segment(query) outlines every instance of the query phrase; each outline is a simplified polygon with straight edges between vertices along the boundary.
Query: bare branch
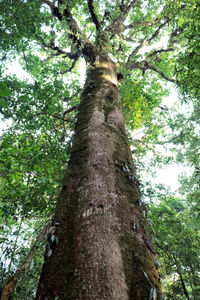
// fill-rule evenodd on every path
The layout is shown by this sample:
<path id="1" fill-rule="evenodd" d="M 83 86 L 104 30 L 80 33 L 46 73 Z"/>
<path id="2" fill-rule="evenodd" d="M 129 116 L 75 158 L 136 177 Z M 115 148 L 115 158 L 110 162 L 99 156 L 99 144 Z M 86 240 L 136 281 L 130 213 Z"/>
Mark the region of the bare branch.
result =
<path id="1" fill-rule="evenodd" d="M 88 7 L 90 12 L 91 18 L 96 27 L 97 30 L 100 30 L 101 24 L 98 19 L 98 17 L 96 13 L 94 8 L 94 4 L 93 0 L 89 0 L 87 1 L 88 3 Z"/>

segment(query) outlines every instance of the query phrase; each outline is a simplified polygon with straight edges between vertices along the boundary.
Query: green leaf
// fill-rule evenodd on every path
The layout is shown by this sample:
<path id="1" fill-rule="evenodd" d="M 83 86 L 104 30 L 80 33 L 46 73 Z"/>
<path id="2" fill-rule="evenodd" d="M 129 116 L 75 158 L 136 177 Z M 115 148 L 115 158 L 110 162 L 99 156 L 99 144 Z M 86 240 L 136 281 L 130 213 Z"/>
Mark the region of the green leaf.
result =
<path id="1" fill-rule="evenodd" d="M 11 91 L 10 90 L 4 82 L 0 82 L 0 97 L 4 97 L 9 96 L 11 95 Z"/>
<path id="2" fill-rule="evenodd" d="M 8 105 L 4 99 L 0 98 L 0 107 L 7 108 L 8 106 Z"/>
<path id="3" fill-rule="evenodd" d="M 34 259 L 31 260 L 33 261 L 31 261 L 29 269 L 32 270 L 34 266 Z"/>

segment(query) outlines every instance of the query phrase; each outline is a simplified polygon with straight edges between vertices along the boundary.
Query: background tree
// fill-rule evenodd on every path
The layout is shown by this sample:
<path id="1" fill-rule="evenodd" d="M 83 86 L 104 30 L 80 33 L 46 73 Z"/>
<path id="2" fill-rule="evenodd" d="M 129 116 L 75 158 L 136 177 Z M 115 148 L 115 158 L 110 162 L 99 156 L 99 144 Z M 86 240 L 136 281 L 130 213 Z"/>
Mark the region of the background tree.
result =
<path id="1" fill-rule="evenodd" d="M 2 135 L 1 170 L 1 187 L 2 202 L 1 206 L 2 232 L 11 234 L 2 239 L 2 252 L 5 258 L 2 266 L 3 290 L 3 299 L 8 299 L 13 292 L 14 287 L 19 278 L 15 271 L 24 259 L 30 257 L 28 249 L 31 239 L 21 248 L 21 240 L 26 238 L 26 231 L 30 228 L 33 240 L 39 241 L 37 237 L 42 225 L 46 225 L 54 212 L 66 164 L 71 152 L 68 174 L 65 179 L 53 222 L 47 229 L 48 243 L 54 244 L 55 249 L 47 247 L 46 257 L 37 298 L 46 296 L 63 299 L 82 298 L 108 299 L 161 298 L 160 285 L 153 256 L 154 250 L 149 237 L 143 227 L 145 222 L 142 212 L 140 194 L 127 138 L 123 129 L 117 79 L 125 80 L 120 84 L 121 101 L 127 129 L 134 130 L 143 127 L 145 133 L 144 138 L 138 145 L 148 145 L 149 141 L 158 142 L 159 133 L 163 133 L 163 123 L 155 124 L 154 120 L 160 110 L 159 116 L 165 118 L 167 113 L 160 105 L 163 95 L 167 94 L 162 81 L 176 82 L 185 95 L 193 95 L 195 112 L 198 107 L 198 77 L 194 77 L 198 70 L 198 22 L 199 10 L 198 1 L 148 1 L 144 2 L 136 1 L 53 1 L 4 1 L 0 3 L 1 19 L 1 35 L 2 74 L 0 101 L 3 118 L 12 119 L 12 127 Z M 86 191 L 88 182 L 83 179 L 89 170 L 89 174 L 107 178 L 107 186 L 93 188 L 93 199 L 81 192 Z M 8 61 L 16 57 L 29 75 L 24 81 L 18 77 L 7 75 L 6 70 Z M 80 102 L 81 84 L 78 71 L 83 58 L 87 65 L 87 78 Z M 80 261 L 97 262 L 90 276 L 74 262 L 75 256 Z M 30 288 L 25 296 L 23 291 L 18 290 L 16 296 L 26 299 L 34 296 L 34 290 Z M 92 218 L 95 228 L 92 238 L 84 222 Z M 109 162 L 109 166 L 102 160 L 95 158 L 102 151 Z M 177 264 L 175 272 L 180 273 L 181 268 L 179 259 L 175 257 L 172 264 Z M 89 159 L 94 166 L 94 170 L 87 169 L 86 164 Z M 83 199 L 81 206 L 73 207 L 76 199 Z M 38 268 L 39 258 L 34 260 L 32 267 Z M 76 122 L 76 133 L 74 143 L 72 133 Z M 38 272 L 35 278 L 29 280 L 31 286 L 38 278 Z M 79 276 L 86 281 L 77 282 Z M 119 196 L 120 201 L 116 201 L 114 194 Z M 112 182 L 117 182 L 117 188 L 112 186 Z M 83 230 L 89 234 L 83 238 Z M 70 260 L 65 262 L 66 252 Z M 110 259 L 106 255 L 108 247 Z M 91 283 L 93 288 L 91 293 L 89 287 Z M 96 146 L 92 148 L 91 139 Z M 17 286 L 23 288 L 23 282 Z M 104 239 L 109 244 L 104 246 Z M 83 218 L 76 217 L 82 213 Z M 188 40 L 193 42 L 188 46 Z M 186 85 L 187 78 L 191 78 Z M 178 141 L 179 135 L 174 140 Z"/>

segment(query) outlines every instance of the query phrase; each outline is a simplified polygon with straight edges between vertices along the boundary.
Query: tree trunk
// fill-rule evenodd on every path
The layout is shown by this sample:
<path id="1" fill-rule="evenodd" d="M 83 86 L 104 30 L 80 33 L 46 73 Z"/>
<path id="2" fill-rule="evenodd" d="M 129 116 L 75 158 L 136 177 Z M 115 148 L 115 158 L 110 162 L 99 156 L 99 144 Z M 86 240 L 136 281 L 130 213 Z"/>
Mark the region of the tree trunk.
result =
<path id="1" fill-rule="evenodd" d="M 154 264 L 154 251 L 151 245 L 150 238 L 147 234 L 144 227 L 145 222 L 142 210 L 139 204 L 140 198 L 139 185 L 135 175 L 135 170 L 127 136 L 124 127 L 115 67 L 110 60 L 100 62 L 88 70 L 86 82 L 82 95 L 75 132 L 74 141 L 67 173 L 59 199 L 54 220 L 56 227 L 55 232 L 49 236 L 49 244 L 35 300 L 75 299 L 88 300 L 125 300 L 130 299 L 145 300 L 150 299 L 150 290 L 158 291 L 156 300 L 160 299 L 160 289 L 159 276 Z"/>

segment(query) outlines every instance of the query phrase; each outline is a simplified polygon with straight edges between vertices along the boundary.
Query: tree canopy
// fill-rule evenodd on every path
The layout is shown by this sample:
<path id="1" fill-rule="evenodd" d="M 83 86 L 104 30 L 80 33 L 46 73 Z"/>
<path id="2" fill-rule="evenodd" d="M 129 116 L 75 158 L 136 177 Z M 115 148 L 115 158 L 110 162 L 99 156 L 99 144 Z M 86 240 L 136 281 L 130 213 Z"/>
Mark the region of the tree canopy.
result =
<path id="1" fill-rule="evenodd" d="M 2 120 L 11 124 L 1 134 L 0 170 L 0 192 L 1 196 L 0 209 L 1 234 L 0 241 L 1 264 L 0 269 L 2 288 L 27 261 L 30 267 L 16 276 L 17 287 L 11 299 L 33 299 L 43 259 L 44 237 L 46 227 L 55 207 L 73 142 L 73 134 L 81 92 L 84 82 L 84 73 L 85 65 L 91 64 L 92 56 L 97 51 L 108 54 L 117 67 L 124 118 L 134 156 L 144 187 L 142 204 L 147 208 L 150 228 L 158 255 L 159 266 L 167 299 L 196 299 L 200 296 L 199 259 L 199 229 L 200 205 L 199 201 L 200 187 L 200 156 L 199 125 L 200 97 L 199 93 L 200 27 L 200 3 L 196 0 L 149 0 L 145 1 L 135 0 L 130 1 L 120 0 L 88 1 L 46 0 L 2 0 L 0 4 L 0 109 Z M 150 176 L 154 177 L 155 167 L 164 167 L 174 162 L 191 166 L 191 175 L 184 174 L 180 179 L 181 185 L 178 196 L 169 191 L 166 186 L 156 185 L 144 178 L 143 168 L 149 169 Z M 178 95 L 178 103 L 163 105 L 162 100 L 167 96 L 172 85 L 176 88 Z M 15 61 L 20 64 L 19 70 L 11 71 Z M 139 133 L 139 139 L 134 137 Z M 33 255 L 29 258 L 30 250 Z"/>

